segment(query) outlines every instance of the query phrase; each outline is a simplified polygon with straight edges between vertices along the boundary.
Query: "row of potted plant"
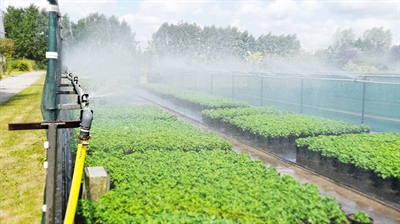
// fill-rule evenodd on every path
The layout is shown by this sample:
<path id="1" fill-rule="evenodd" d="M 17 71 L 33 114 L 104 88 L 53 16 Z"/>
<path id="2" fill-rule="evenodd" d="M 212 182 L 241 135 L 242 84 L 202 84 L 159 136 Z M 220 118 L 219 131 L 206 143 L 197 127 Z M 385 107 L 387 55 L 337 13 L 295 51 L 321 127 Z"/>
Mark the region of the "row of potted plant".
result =
<path id="1" fill-rule="evenodd" d="M 120 107 L 116 110 L 105 108 L 96 108 L 97 114 L 101 114 L 93 125 L 93 138 L 89 147 L 90 152 L 86 162 L 86 166 L 104 166 L 111 175 L 112 189 L 96 202 L 82 199 L 79 212 L 85 218 L 87 223 L 331 223 L 348 223 L 348 219 L 333 196 L 321 196 L 315 184 L 301 184 L 289 175 L 280 175 L 275 168 L 267 167 L 260 161 L 252 161 L 248 155 L 235 153 L 229 143 L 212 134 L 200 130 L 187 123 L 180 121 L 155 107 L 149 106 Z"/>

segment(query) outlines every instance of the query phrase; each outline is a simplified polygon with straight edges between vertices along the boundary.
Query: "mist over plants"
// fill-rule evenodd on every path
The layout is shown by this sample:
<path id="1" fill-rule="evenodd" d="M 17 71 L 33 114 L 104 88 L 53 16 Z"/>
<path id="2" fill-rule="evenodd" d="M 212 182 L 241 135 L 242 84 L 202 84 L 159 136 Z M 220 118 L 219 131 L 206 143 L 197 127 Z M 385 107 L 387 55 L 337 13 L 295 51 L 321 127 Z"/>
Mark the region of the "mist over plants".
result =
<path id="1" fill-rule="evenodd" d="M 351 28 L 338 29 L 332 37 L 330 45 L 325 48 L 309 51 L 302 49 L 300 42 L 295 34 L 276 35 L 266 30 L 264 35 L 256 37 L 247 31 L 242 31 L 233 26 L 222 27 L 208 26 L 181 21 L 175 24 L 163 23 L 153 35 L 145 48 L 141 49 L 128 23 L 113 16 L 109 17 L 99 13 L 92 13 L 74 23 L 66 13 L 61 17 L 62 29 L 64 65 L 77 72 L 87 75 L 95 73 L 97 77 L 110 77 L 110 75 L 121 77 L 136 75 L 144 73 L 158 73 L 168 67 L 203 70 L 244 71 L 312 72 L 325 71 L 384 72 L 398 72 L 398 67 L 400 63 L 400 45 L 392 45 L 392 32 L 382 27 L 375 27 L 365 31 L 363 36 L 357 37 Z M 47 33 L 46 12 L 33 4 L 26 8 L 17 8 L 9 6 L 4 13 L 6 37 L 14 42 L 10 61 L 18 59 L 30 59 L 43 68 L 45 64 L 44 54 L 47 48 Z"/>

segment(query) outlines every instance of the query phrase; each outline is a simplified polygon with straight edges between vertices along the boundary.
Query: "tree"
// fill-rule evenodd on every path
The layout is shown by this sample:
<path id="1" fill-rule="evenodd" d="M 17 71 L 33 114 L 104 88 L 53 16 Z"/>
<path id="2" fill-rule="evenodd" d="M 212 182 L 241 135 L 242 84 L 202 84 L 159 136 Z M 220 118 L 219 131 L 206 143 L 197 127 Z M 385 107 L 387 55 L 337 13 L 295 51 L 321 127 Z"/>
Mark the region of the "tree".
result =
<path id="1" fill-rule="evenodd" d="M 9 6 L 4 14 L 4 24 L 6 32 L 6 37 L 12 39 L 14 42 L 14 52 L 13 57 L 30 59 L 36 61 L 39 67 L 44 67 L 46 61 L 45 54 L 47 47 L 47 12 L 43 9 L 41 10 L 36 6 L 32 4 L 26 8 L 16 8 L 12 6 Z"/>
<path id="2" fill-rule="evenodd" d="M 124 21 L 120 21 L 114 16 L 107 18 L 104 14 L 92 13 L 86 17 L 81 19 L 76 23 L 70 22 L 69 18 L 66 14 L 62 18 L 63 27 L 67 27 L 67 30 L 62 32 L 66 37 L 63 45 L 69 48 L 78 46 L 88 48 L 101 48 L 106 45 L 112 47 L 129 51 L 134 55 L 136 54 L 138 42 L 135 40 L 135 36 L 128 24 Z"/>
<path id="3" fill-rule="evenodd" d="M 257 51 L 263 52 L 266 55 L 276 55 L 281 57 L 288 56 L 292 56 L 299 53 L 301 48 L 300 41 L 298 40 L 296 35 L 284 35 L 276 36 L 271 34 L 271 32 L 266 35 L 261 35 L 257 40 Z"/>
<path id="4" fill-rule="evenodd" d="M 389 55 L 389 59 L 394 62 L 400 62 L 400 45 L 394 45 L 390 50 Z"/>
<path id="5" fill-rule="evenodd" d="M 61 31 L 61 36 L 63 40 L 63 48 L 67 48 L 68 49 L 70 45 L 73 41 L 74 37 L 73 33 L 72 26 L 73 23 L 71 22 L 69 17 L 68 14 L 66 14 L 62 16 L 60 20 L 60 24 L 62 28 Z"/>
<path id="6" fill-rule="evenodd" d="M 346 29 L 342 30 L 338 29 L 333 36 L 332 42 L 330 46 L 328 48 L 331 60 L 334 61 L 335 64 L 341 68 L 342 67 L 346 64 L 353 59 L 358 57 L 360 53 L 356 46 L 355 34 L 354 33 L 352 29 L 350 28 L 351 29 Z"/>
<path id="7" fill-rule="evenodd" d="M 6 38 L 4 39 L 0 39 L 0 51 L 1 65 L 1 69 L 0 78 L 1 80 L 2 74 L 4 74 L 6 67 L 4 61 L 5 63 L 5 58 L 9 58 L 13 54 L 14 48 L 14 42 L 10 39 Z"/>
<path id="8" fill-rule="evenodd" d="M 366 56 L 381 56 L 386 55 L 389 51 L 391 46 L 392 36 L 391 31 L 389 30 L 384 31 L 383 27 L 375 27 L 373 28 L 365 31 L 363 37 L 363 39 L 358 41 L 358 46 Z"/>
<path id="9" fill-rule="evenodd" d="M 216 28 L 215 26 L 201 28 L 195 24 L 190 24 L 186 22 L 181 22 L 176 25 L 165 23 L 152 35 L 152 42 L 154 43 L 158 53 L 162 56 L 179 56 L 202 61 L 213 61 L 223 59 L 228 59 L 235 58 L 243 60 L 247 51 L 255 51 L 256 42 L 255 38 L 246 31 L 244 32 L 239 31 L 237 27 Z"/>

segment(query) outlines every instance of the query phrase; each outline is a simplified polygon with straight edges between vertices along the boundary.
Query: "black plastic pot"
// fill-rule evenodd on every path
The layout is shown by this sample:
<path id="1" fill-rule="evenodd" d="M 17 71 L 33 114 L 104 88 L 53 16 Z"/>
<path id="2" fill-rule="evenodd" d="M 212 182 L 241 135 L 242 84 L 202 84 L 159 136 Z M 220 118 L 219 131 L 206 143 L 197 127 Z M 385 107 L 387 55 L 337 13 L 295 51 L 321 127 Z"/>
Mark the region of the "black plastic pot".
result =
<path id="1" fill-rule="evenodd" d="M 350 223 L 351 224 L 373 224 L 374 222 L 374 220 L 373 219 L 369 217 L 370 221 L 368 222 L 360 222 L 356 221 L 351 218 L 352 214 L 350 214 L 346 216 L 348 219 Z"/>

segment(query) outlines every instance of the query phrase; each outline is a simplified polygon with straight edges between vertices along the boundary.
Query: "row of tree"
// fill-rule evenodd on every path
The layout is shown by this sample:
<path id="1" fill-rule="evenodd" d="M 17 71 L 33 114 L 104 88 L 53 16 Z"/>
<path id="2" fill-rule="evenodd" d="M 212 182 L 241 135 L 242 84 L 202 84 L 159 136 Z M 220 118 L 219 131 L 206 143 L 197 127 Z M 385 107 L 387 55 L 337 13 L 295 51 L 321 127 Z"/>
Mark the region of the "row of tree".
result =
<path id="1" fill-rule="evenodd" d="M 219 60 L 233 57 L 244 58 L 246 52 L 261 52 L 264 54 L 275 54 L 279 56 L 291 56 L 300 52 L 300 42 L 295 35 L 286 35 L 276 36 L 271 34 L 263 35 L 257 39 L 246 31 L 242 32 L 237 29 L 239 28 L 229 26 L 225 28 L 218 28 L 214 26 L 206 26 L 202 28 L 195 24 L 190 24 L 186 22 L 182 22 L 176 25 L 165 23 L 152 35 L 152 42 L 160 56 L 174 56 L 195 57 L 210 60 Z"/>
<path id="2" fill-rule="evenodd" d="M 120 21 L 114 16 L 107 18 L 104 14 L 94 13 L 73 23 L 66 14 L 61 19 L 64 50 L 72 50 L 77 48 L 87 52 L 102 51 L 114 51 L 122 52 L 137 61 L 143 61 L 154 62 L 154 58 L 164 58 L 179 57 L 202 62 L 212 62 L 233 59 L 252 62 L 264 58 L 264 61 L 259 63 L 268 64 L 268 60 L 279 58 L 290 60 L 303 58 L 305 64 L 311 57 L 340 69 L 356 70 L 365 65 L 381 70 L 389 70 L 391 64 L 398 63 L 400 56 L 400 45 L 392 46 L 392 35 L 390 30 L 385 30 L 382 26 L 366 30 L 362 37 L 357 39 L 352 29 L 339 30 L 333 35 L 331 44 L 327 48 L 311 52 L 302 52 L 300 42 L 295 34 L 283 35 L 275 35 L 268 33 L 257 38 L 245 31 L 241 31 L 237 28 L 229 26 L 225 28 L 210 26 L 201 27 L 196 24 L 190 24 L 186 22 L 175 24 L 164 23 L 153 35 L 146 49 L 141 51 L 135 38 L 135 34 L 125 21 Z M 26 8 L 17 8 L 9 6 L 4 14 L 6 37 L 12 40 L 14 44 L 12 54 L 13 58 L 25 58 L 34 60 L 41 65 L 45 65 L 45 52 L 47 48 L 47 14 L 44 9 L 40 9 L 33 4 Z M 5 51 L 0 49 L 2 55 Z M 256 52 L 257 57 L 253 57 Z"/>
<path id="3" fill-rule="evenodd" d="M 13 42 L 13 49 L 8 48 L 1 52 L 0 52 L 2 56 L 17 58 L 22 58 L 34 60 L 38 65 L 40 67 L 44 67 L 46 62 L 45 55 L 47 48 L 47 32 L 48 28 L 47 21 L 47 13 L 45 9 L 40 9 L 34 5 L 30 5 L 29 7 L 23 8 L 18 8 L 11 6 L 9 6 L 4 14 L 4 26 L 7 40 L 3 40 L 3 42 Z"/>
<path id="4" fill-rule="evenodd" d="M 138 43 L 135 39 L 135 35 L 128 24 L 124 21 L 119 21 L 114 15 L 108 18 L 103 14 L 95 13 L 90 13 L 87 17 L 80 19 L 77 23 L 71 22 L 67 14 L 63 16 L 61 20 L 62 28 L 62 35 L 64 44 L 64 48 L 69 49 L 76 47 L 81 47 L 85 46 L 90 48 L 97 47 L 101 47 L 106 45 L 121 49 L 127 49 L 133 52 L 137 50 Z"/>
<path id="5" fill-rule="evenodd" d="M 376 27 L 365 31 L 363 37 L 357 38 L 357 39 L 352 29 L 337 30 L 337 31 L 333 36 L 332 44 L 328 48 L 326 52 L 333 61 L 339 66 L 343 66 L 352 61 L 364 61 L 369 59 L 378 60 L 378 65 L 383 66 L 387 58 L 390 61 L 394 61 L 399 59 L 399 45 L 392 46 L 391 42 L 392 40 L 392 35 L 390 30 L 386 30 L 382 27 Z"/>

